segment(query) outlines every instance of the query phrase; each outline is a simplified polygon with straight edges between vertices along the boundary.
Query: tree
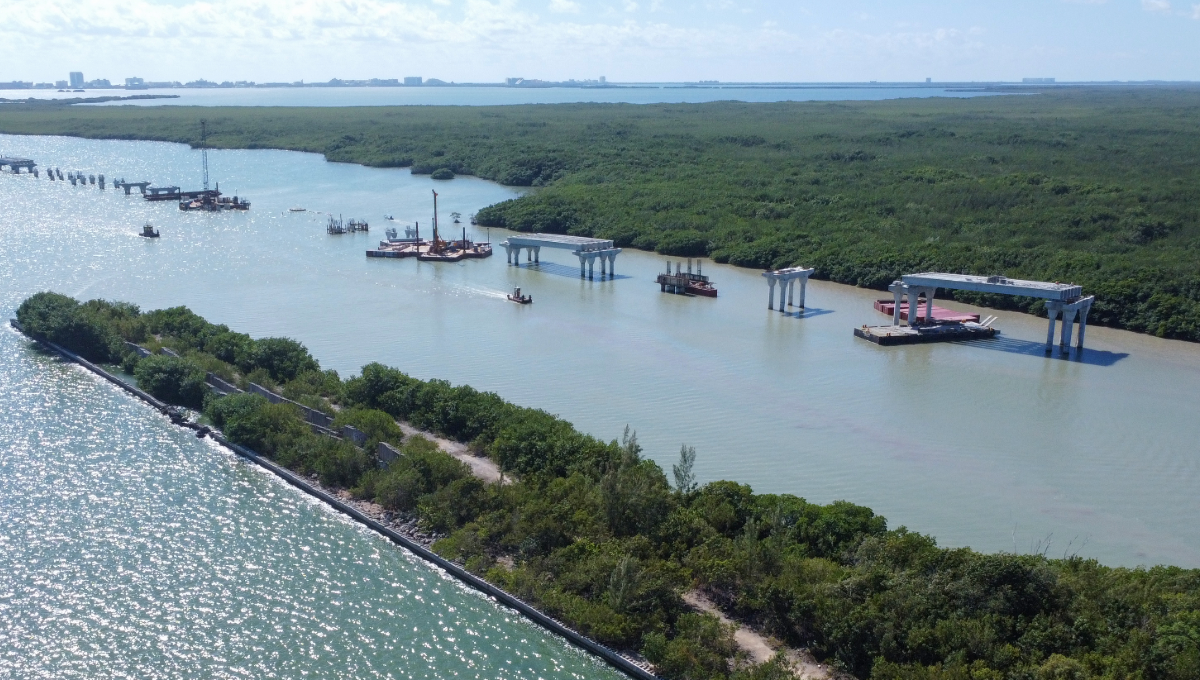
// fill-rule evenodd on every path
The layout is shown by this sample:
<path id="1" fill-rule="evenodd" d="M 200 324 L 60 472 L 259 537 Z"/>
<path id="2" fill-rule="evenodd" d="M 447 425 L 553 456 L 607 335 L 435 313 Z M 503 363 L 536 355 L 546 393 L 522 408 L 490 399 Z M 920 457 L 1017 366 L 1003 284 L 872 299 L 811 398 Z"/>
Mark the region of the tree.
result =
<path id="1" fill-rule="evenodd" d="M 680 459 L 678 464 L 673 465 L 672 469 L 676 487 L 681 493 L 690 493 L 696 489 L 697 485 L 693 469 L 696 458 L 696 453 L 695 448 L 685 444 L 681 446 Z"/>
<path id="2" fill-rule="evenodd" d="M 197 409 L 202 408 L 204 397 L 208 390 L 205 372 L 198 364 L 187 359 L 165 355 L 152 355 L 139 361 L 135 370 L 135 375 L 140 387 L 162 401 Z"/>
<path id="3" fill-rule="evenodd" d="M 318 363 L 311 356 L 303 344 L 289 338 L 264 338 L 254 342 L 250 360 L 253 368 L 262 368 L 268 371 L 272 378 L 281 383 L 288 382 L 304 371 L 320 369 Z"/>

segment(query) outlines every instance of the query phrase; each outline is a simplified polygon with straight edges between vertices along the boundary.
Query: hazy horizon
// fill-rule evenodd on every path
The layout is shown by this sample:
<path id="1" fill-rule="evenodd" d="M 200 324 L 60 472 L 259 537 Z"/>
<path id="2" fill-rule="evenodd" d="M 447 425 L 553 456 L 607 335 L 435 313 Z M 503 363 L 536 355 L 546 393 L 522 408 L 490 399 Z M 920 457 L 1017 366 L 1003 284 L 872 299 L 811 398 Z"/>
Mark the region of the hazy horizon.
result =
<path id="1" fill-rule="evenodd" d="M 1054 77 L 1060 82 L 1189 81 L 1200 79 L 1200 3 L 1165 0 L 1030 0 L 988 5 L 926 0 L 899 5 L 878 0 L 849 0 L 837 3 L 710 0 L 407 0 L 130 0 L 121 4 L 51 0 L 37 4 L 0 0 L 0 34 L 6 46 L 0 81 L 55 82 L 75 71 L 120 83 L 128 76 L 154 81 L 194 80 L 278 82 L 432 77 L 455 82 L 498 82 L 510 76 L 555 81 L 597 79 L 628 83 L 717 81 L 756 83 L 979 82 L 1017 82 L 1026 77 Z"/>

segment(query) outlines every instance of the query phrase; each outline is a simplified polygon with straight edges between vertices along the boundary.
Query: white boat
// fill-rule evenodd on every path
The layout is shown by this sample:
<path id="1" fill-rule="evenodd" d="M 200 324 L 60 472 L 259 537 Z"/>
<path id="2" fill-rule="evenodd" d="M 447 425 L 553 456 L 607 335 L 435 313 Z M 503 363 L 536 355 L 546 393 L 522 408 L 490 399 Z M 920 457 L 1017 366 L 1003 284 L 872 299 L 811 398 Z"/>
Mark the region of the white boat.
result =
<path id="1" fill-rule="evenodd" d="M 289 212 L 305 212 L 307 208 L 299 207 L 291 207 L 293 208 L 289 208 Z"/>

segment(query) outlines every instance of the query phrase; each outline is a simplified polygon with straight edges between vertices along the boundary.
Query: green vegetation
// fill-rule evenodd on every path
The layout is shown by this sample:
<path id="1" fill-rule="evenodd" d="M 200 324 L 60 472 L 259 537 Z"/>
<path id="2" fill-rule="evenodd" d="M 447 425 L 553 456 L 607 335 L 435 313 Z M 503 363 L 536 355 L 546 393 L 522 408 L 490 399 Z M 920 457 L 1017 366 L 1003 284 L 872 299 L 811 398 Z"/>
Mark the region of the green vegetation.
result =
<path id="1" fill-rule="evenodd" d="M 498 396 L 437 380 L 423 381 L 376 363 L 346 381 L 320 367 L 299 342 L 251 339 L 180 308 L 141 313 L 135 306 L 95 300 L 81 304 L 61 295 L 40 292 L 22 303 L 17 317 L 35 337 L 72 341 L 84 356 L 111 356 L 123 339 L 176 348 L 184 358 L 123 356 L 145 389 L 182 405 L 193 404 L 196 366 L 214 367 L 242 384 L 252 374 L 274 379 L 288 396 L 338 413 L 335 425 L 352 424 L 370 437 L 366 450 L 313 432 L 290 404 L 271 404 L 260 395 L 202 396 L 206 414 L 227 437 L 284 465 L 419 520 L 423 528 L 443 535 L 433 548 L 592 637 L 620 648 L 641 650 L 666 678 L 772 680 L 791 676 L 782 660 L 753 667 L 738 659 L 732 635 L 714 616 L 689 612 L 679 596 L 689 589 L 701 589 L 729 613 L 864 679 L 915 680 L 1187 679 L 1200 677 L 1200 570 L 1110 568 L 1079 557 L 1048 559 L 1043 555 L 982 554 L 966 549 L 939 549 L 933 538 L 888 525 L 869 509 L 842 501 L 820 506 L 795 496 L 755 494 L 747 486 L 723 480 L 697 487 L 692 470 L 697 450 L 684 445 L 670 485 L 660 466 L 642 457 L 636 434 L 626 431 L 620 441 L 601 442 L 546 412 L 514 406 Z M 517 476 L 512 484 L 487 484 L 423 437 L 404 438 L 395 419 L 462 441 Z M 380 440 L 398 447 L 403 455 L 384 468 L 369 453 Z"/>
<path id="2" fill-rule="evenodd" d="M 815 266 L 818 277 L 880 290 L 905 271 L 939 270 L 1077 282 L 1098 298 L 1088 322 L 1196 341 L 1200 338 L 1200 88 L 1061 90 L 1032 96 L 821 103 L 662 105 L 569 105 L 493 107 L 205 108 L 212 145 L 241 148 L 283 148 L 323 153 L 331 161 L 466 174 L 539 190 L 479 212 L 478 221 L 488 226 L 612 237 L 618 244 L 684 256 L 701 256 L 746 267 Z M 197 143 L 199 111 L 184 107 L 76 107 L 11 104 L 0 109 L 0 132 Z M 958 293 L 961 300 L 1042 313 L 1040 301 Z"/>

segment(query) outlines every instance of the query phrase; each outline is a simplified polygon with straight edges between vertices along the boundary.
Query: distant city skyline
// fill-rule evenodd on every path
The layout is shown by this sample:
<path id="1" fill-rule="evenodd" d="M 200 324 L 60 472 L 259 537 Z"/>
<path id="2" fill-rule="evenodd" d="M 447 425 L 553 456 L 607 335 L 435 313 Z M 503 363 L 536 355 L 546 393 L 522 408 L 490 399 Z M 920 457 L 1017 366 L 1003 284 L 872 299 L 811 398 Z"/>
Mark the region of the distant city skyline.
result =
<path id="1" fill-rule="evenodd" d="M 514 75 L 553 81 L 604 76 L 615 82 L 693 82 L 703 80 L 750 82 L 917 82 L 1018 81 L 1026 77 L 1055 77 L 1061 81 L 1200 80 L 1200 4 L 1190 0 L 1017 0 L 1006 3 L 967 3 L 939 0 L 887 3 L 880 0 L 809 1 L 731 0 L 362 0 L 343 2 L 339 0 L 130 0 L 121 3 L 51 0 L 30 4 L 16 0 L 0 0 L 0 36 L 6 46 L 0 81 L 56 83 L 72 70 L 120 84 L 129 76 L 152 82 L 210 80 L 273 82 L 386 79 L 421 73 L 456 82 L 500 82 Z"/>

